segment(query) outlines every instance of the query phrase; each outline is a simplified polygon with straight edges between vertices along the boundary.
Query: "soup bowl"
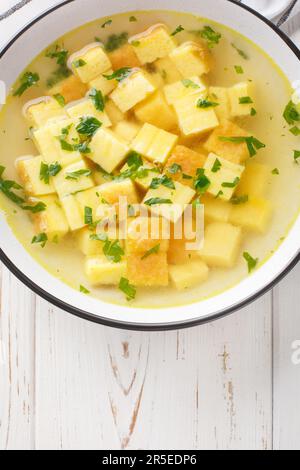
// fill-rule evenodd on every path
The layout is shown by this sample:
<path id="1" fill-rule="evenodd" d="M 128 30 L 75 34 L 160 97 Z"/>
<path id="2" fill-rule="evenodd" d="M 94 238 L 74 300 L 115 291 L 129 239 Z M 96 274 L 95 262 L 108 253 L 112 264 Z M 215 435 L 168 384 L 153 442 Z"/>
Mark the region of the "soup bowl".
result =
<path id="1" fill-rule="evenodd" d="M 271 258 L 251 275 L 230 289 L 213 297 L 188 305 L 169 308 L 132 308 L 129 304 L 125 306 L 110 304 L 77 291 L 53 276 L 33 259 L 16 237 L 8 224 L 4 214 L 0 215 L 0 258 L 13 274 L 37 294 L 63 310 L 88 320 L 114 327 L 129 329 L 152 330 L 175 329 L 193 326 L 223 317 L 244 306 L 266 292 L 288 273 L 299 260 L 300 246 L 300 216 L 293 224 L 286 238 Z M 34 19 L 5 46 L 0 53 L 0 64 L 1 78 L 10 88 L 24 69 L 42 50 L 69 31 L 98 18 L 120 13 L 141 10 L 173 10 L 179 12 L 187 12 L 222 24 L 249 38 L 267 53 L 285 73 L 291 83 L 299 78 L 299 64 L 300 52 L 286 36 L 270 22 L 252 10 L 234 2 L 223 0 L 173 0 L 172 6 L 168 0 L 116 0 L 112 2 L 95 0 L 68 0 L 47 11 L 39 17 Z"/>

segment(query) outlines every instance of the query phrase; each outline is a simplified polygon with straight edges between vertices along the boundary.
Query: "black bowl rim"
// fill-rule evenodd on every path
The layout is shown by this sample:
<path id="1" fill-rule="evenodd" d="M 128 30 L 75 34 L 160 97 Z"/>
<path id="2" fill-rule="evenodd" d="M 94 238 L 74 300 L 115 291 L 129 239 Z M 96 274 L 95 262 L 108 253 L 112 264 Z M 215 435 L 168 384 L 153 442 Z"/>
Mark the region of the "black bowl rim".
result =
<path id="1" fill-rule="evenodd" d="M 25 285 L 31 290 L 38 295 L 55 306 L 73 315 L 92 322 L 106 326 L 119 329 L 141 331 L 166 331 L 190 328 L 218 320 L 231 314 L 255 301 L 277 285 L 296 265 L 300 259 L 300 252 L 296 254 L 293 260 L 289 264 L 276 278 L 253 295 L 240 303 L 213 315 L 209 315 L 199 319 L 158 324 L 153 324 L 133 323 L 107 319 L 77 308 L 53 296 L 36 284 L 22 272 L 18 268 L 7 256 L 0 248 L 0 259 L 7 268 Z M 226 0 L 254 15 L 277 33 L 281 38 L 300 60 L 300 51 L 284 32 L 279 29 L 276 25 L 251 8 L 234 0 Z M 75 1 L 76 0 L 65 0 L 65 1 L 51 8 L 30 21 L 25 27 L 20 30 L 0 52 L 0 60 L 17 40 L 35 24 L 53 12 Z"/>

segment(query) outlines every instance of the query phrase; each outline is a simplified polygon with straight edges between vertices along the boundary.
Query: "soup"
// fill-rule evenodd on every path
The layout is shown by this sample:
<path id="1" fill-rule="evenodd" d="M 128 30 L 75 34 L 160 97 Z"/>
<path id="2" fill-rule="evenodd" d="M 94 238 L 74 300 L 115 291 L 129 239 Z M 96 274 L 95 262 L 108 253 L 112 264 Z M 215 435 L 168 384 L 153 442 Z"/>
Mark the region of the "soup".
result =
<path id="1" fill-rule="evenodd" d="M 292 90 L 284 74 L 259 48 L 237 33 L 219 24 L 187 14 L 155 11 L 124 14 L 98 20 L 66 35 L 41 53 L 20 76 L 1 112 L 0 133 L 1 159 L 0 202 L 14 233 L 34 258 L 55 276 L 83 293 L 110 302 L 141 307 L 159 307 L 188 304 L 217 294 L 243 280 L 269 258 L 285 237 L 299 210 L 298 137 L 299 108 L 291 101 Z M 181 232 L 188 212 L 190 213 L 191 236 Z"/>

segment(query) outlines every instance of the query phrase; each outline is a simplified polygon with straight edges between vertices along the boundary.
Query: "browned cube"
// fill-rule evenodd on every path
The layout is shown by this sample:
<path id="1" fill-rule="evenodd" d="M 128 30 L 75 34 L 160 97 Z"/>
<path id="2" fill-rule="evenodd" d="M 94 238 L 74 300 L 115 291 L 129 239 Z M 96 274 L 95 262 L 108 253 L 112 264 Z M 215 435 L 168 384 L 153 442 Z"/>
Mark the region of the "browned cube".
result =
<path id="1" fill-rule="evenodd" d="M 181 183 L 188 186 L 193 187 L 193 179 L 186 178 L 188 176 L 194 178 L 196 175 L 198 169 L 203 167 L 207 157 L 204 155 L 194 151 L 185 146 L 179 145 L 175 147 L 175 148 L 172 154 L 168 160 L 166 164 L 166 172 L 172 179 Z M 182 169 L 175 173 L 168 171 L 175 164 L 179 165 Z"/>
<path id="2" fill-rule="evenodd" d="M 169 278 L 167 257 L 167 253 L 162 253 L 160 252 L 143 259 L 142 258 L 141 254 L 129 254 L 127 258 L 127 277 L 130 283 L 137 287 L 151 287 L 168 286 L 169 282 Z"/>
<path id="3" fill-rule="evenodd" d="M 125 44 L 125 45 L 109 54 L 109 57 L 112 64 L 113 70 L 117 70 L 124 67 L 138 67 L 142 66 L 138 58 L 135 53 L 134 48 L 129 44 Z"/>
<path id="4" fill-rule="evenodd" d="M 82 98 L 86 95 L 88 89 L 87 88 L 86 84 L 82 83 L 79 78 L 72 74 L 71 76 L 59 83 L 49 90 L 49 94 L 52 96 L 59 94 L 63 96 L 65 100 L 66 104 L 70 102 L 78 100 Z"/>

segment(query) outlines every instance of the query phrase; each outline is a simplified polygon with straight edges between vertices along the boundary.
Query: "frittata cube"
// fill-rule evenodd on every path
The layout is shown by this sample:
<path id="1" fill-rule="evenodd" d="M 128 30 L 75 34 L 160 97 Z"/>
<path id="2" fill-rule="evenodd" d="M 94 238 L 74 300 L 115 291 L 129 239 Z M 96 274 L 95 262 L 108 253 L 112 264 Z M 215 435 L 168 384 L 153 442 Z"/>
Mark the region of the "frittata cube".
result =
<path id="1" fill-rule="evenodd" d="M 254 96 L 253 83 L 247 82 L 241 82 L 228 89 L 229 101 L 230 99 L 231 115 L 232 117 L 243 116 L 251 115 L 251 111 L 254 106 Z"/>
<path id="2" fill-rule="evenodd" d="M 194 260 L 186 264 L 174 266 L 169 266 L 169 273 L 170 279 L 175 288 L 180 291 L 197 286 L 204 282 L 208 279 L 209 272 L 209 268 L 203 261 L 199 260 Z"/>
<path id="3" fill-rule="evenodd" d="M 136 116 L 140 121 L 154 125 L 158 127 L 167 131 L 171 130 L 176 127 L 177 121 L 173 111 L 166 101 L 165 97 L 161 91 L 157 91 L 145 100 L 140 103 L 135 107 L 134 111 Z"/>
<path id="4" fill-rule="evenodd" d="M 245 168 L 244 166 L 232 163 L 227 160 L 222 158 L 215 154 L 210 153 L 204 165 L 205 173 L 210 182 L 210 186 L 208 188 L 208 193 L 223 200 L 228 201 L 231 199 L 237 188 Z"/>
<path id="5" fill-rule="evenodd" d="M 81 159 L 73 163 L 62 168 L 62 169 L 53 179 L 53 183 L 54 187 L 60 198 L 61 198 L 70 194 L 74 194 L 77 192 L 86 190 L 95 186 L 92 178 L 91 177 L 91 171 L 83 159 Z"/>
<path id="6" fill-rule="evenodd" d="M 207 157 L 204 155 L 194 151 L 187 147 L 182 145 L 177 145 L 174 149 L 165 166 L 166 173 L 174 180 L 191 187 L 193 186 L 193 179 L 196 175 L 198 169 L 202 168 L 205 162 Z"/>
<path id="7" fill-rule="evenodd" d="M 186 42 L 181 45 L 172 51 L 169 56 L 174 63 L 181 74 L 185 77 L 197 76 L 201 76 L 208 73 L 211 69 L 212 61 L 212 57 L 210 52 L 207 46 L 203 43 L 190 42 Z"/>
<path id="8" fill-rule="evenodd" d="M 188 96 L 185 98 L 175 101 L 174 106 L 177 116 L 180 128 L 184 136 L 191 136 L 198 135 L 200 136 L 214 129 L 220 125 L 214 107 L 199 107 L 199 100 L 204 100 L 204 95 L 200 91 L 200 93 Z"/>
<path id="9" fill-rule="evenodd" d="M 164 164 L 167 159 L 175 146 L 178 140 L 178 136 L 165 131 L 157 127 L 147 123 L 146 122 L 134 140 L 131 145 L 132 149 L 141 154 L 151 161 L 154 162 L 159 162 Z"/>
<path id="10" fill-rule="evenodd" d="M 166 85 L 164 88 L 164 93 L 168 104 L 173 105 L 177 101 L 188 96 L 196 94 L 203 93 L 207 90 L 207 88 L 203 80 L 196 76 L 193 76 L 187 79 L 182 79 L 172 84 Z"/>
<path id="11" fill-rule="evenodd" d="M 221 222 L 225 223 L 229 222 L 231 211 L 233 207 L 231 203 L 221 200 L 218 196 L 218 198 L 208 195 L 201 198 L 201 203 L 204 204 L 204 210 L 205 220 L 207 223 L 216 222 Z"/>
<path id="12" fill-rule="evenodd" d="M 169 282 L 169 276 L 167 258 L 167 254 L 162 252 L 162 253 L 153 254 L 143 259 L 142 258 L 141 254 L 128 254 L 127 259 L 127 273 L 125 277 L 128 278 L 130 283 L 137 287 L 153 287 L 168 286 Z"/>
<path id="13" fill-rule="evenodd" d="M 135 187 L 131 179 L 128 178 L 123 180 L 119 181 L 118 180 L 106 183 L 97 188 L 100 196 L 105 202 L 111 205 L 119 204 L 120 197 L 127 198 L 127 204 L 137 204 L 139 201 L 138 195 Z"/>
<path id="14" fill-rule="evenodd" d="M 110 97 L 119 109 L 124 113 L 128 111 L 145 99 L 152 93 L 155 91 L 155 87 L 142 70 L 136 70 L 129 76 L 118 84 L 118 87 L 111 93 Z"/>
<path id="15" fill-rule="evenodd" d="M 215 111 L 217 115 L 220 120 L 229 119 L 231 115 L 231 109 L 228 88 L 222 87 L 210 87 L 209 90 L 209 99 L 214 102 L 218 103 L 218 106 L 216 106 Z"/>
<path id="16" fill-rule="evenodd" d="M 140 123 L 135 120 L 123 120 L 125 121 L 120 121 L 113 129 L 114 133 L 126 141 L 126 142 L 131 143 L 136 136 L 140 130 L 142 126 Z"/>
<path id="17" fill-rule="evenodd" d="M 262 234 L 266 232 L 271 219 L 272 213 L 272 206 L 270 202 L 266 200 L 259 198 L 254 198 L 244 204 L 236 205 L 233 208 L 230 215 L 230 222 L 236 225 L 239 225 L 247 230 Z"/>
<path id="18" fill-rule="evenodd" d="M 119 263 L 115 263 L 106 258 L 104 255 L 99 255 L 97 256 L 87 256 L 85 263 L 85 273 L 91 285 L 96 286 L 106 285 L 107 286 L 115 286 L 119 285 L 121 278 L 125 276 L 126 272 L 126 260 L 122 261 Z"/>
<path id="19" fill-rule="evenodd" d="M 47 196 L 39 197 L 38 200 L 46 205 L 46 210 L 32 215 L 35 231 L 38 234 L 42 233 L 46 233 L 48 237 L 49 241 L 54 241 L 63 237 L 69 232 L 69 225 L 66 218 L 57 195 L 49 195 Z M 35 199 L 35 203 L 37 202 Z"/>
<path id="20" fill-rule="evenodd" d="M 79 118 L 84 117 L 95 117 L 102 125 L 102 127 L 111 127 L 112 124 L 106 112 L 97 110 L 93 102 L 89 97 L 83 100 L 74 104 L 70 104 L 66 109 L 69 117 L 75 120 L 79 120 Z"/>
<path id="21" fill-rule="evenodd" d="M 41 179 L 40 175 L 43 158 L 40 156 L 35 157 L 31 156 L 23 157 L 18 159 L 16 163 L 16 168 L 22 185 L 27 195 L 34 196 L 40 196 L 47 195 L 55 193 L 55 189 L 50 178 L 48 183 Z"/>
<path id="22" fill-rule="evenodd" d="M 53 98 L 44 98 L 46 99 L 41 99 L 41 101 L 35 104 L 28 105 L 25 115 L 30 125 L 36 129 L 46 125 L 49 120 L 67 118 L 67 115 L 63 107 Z"/>
<path id="23" fill-rule="evenodd" d="M 134 47 L 134 50 L 141 64 L 151 63 L 160 58 L 166 57 L 175 49 L 177 45 L 175 41 L 168 30 L 166 26 L 162 24 L 157 24 L 140 34 L 134 36 L 129 39 L 129 43 Z"/>
<path id="24" fill-rule="evenodd" d="M 84 83 L 88 83 L 96 78 L 101 74 L 111 69 L 112 65 L 108 56 L 101 45 L 95 45 L 97 44 L 87 47 L 78 52 L 71 57 L 70 60 L 74 74 Z"/>
<path id="25" fill-rule="evenodd" d="M 168 57 L 164 57 L 164 58 L 159 59 L 155 62 L 154 63 L 155 69 L 159 72 L 163 79 L 166 84 L 171 84 L 180 80 L 183 79 L 183 76 L 176 67 L 173 61 Z"/>
<path id="26" fill-rule="evenodd" d="M 76 232 L 76 241 L 78 246 L 80 250 L 84 255 L 89 256 L 103 255 L 103 248 L 105 242 L 100 240 L 95 237 L 96 231 L 91 230 L 88 226 Z M 111 239 L 111 237 L 108 238 Z"/>
<path id="27" fill-rule="evenodd" d="M 111 173 L 124 161 L 129 151 L 129 147 L 125 141 L 109 130 L 100 128 L 91 140 L 90 146 L 91 153 L 87 156 L 101 166 L 106 172 Z"/>
<path id="28" fill-rule="evenodd" d="M 166 253 L 169 249 L 169 240 L 170 236 L 166 220 L 159 217 L 148 218 L 144 217 L 138 217 L 132 220 L 128 225 L 126 244 L 126 253 L 132 253 L 139 254 L 142 256 L 146 255 L 152 250 L 157 249 L 157 252 Z"/>
<path id="29" fill-rule="evenodd" d="M 131 68 L 139 67 L 142 65 L 137 56 L 135 50 L 133 46 L 129 44 L 124 44 L 123 46 L 108 54 L 114 70 L 118 70 L 125 67 L 133 67 Z"/>
<path id="30" fill-rule="evenodd" d="M 95 89 L 99 91 L 105 96 L 109 95 L 117 86 L 118 84 L 117 80 L 108 80 L 102 74 L 90 82 L 88 84 L 90 89 Z M 111 69 L 104 74 L 107 75 L 111 75 L 113 74 L 113 70 Z"/>
<path id="31" fill-rule="evenodd" d="M 270 168 L 266 165 L 252 161 L 246 165 L 245 173 L 244 172 L 237 190 L 237 195 L 240 196 L 247 195 L 250 199 L 255 198 L 259 198 L 264 196 L 267 190 L 268 184 L 270 183 L 271 173 Z"/>
<path id="32" fill-rule="evenodd" d="M 153 179 L 154 178 L 158 176 L 159 176 L 159 172 L 157 168 L 146 160 L 144 158 L 143 160 L 143 165 L 139 167 L 134 180 L 135 184 L 142 190 L 147 191 L 149 188 Z M 130 168 L 128 164 L 127 163 L 121 168 L 120 172 L 123 173 L 129 170 Z"/>
<path id="33" fill-rule="evenodd" d="M 64 99 L 66 104 L 67 104 L 73 101 L 79 100 L 85 96 L 88 90 L 87 86 L 75 75 L 70 75 L 69 77 L 63 80 L 49 90 L 49 95 L 53 96 L 57 95 L 61 95 Z"/>
<path id="34" fill-rule="evenodd" d="M 240 250 L 242 239 L 242 229 L 227 223 L 214 222 L 206 227 L 205 234 L 204 247 L 199 252 L 199 254 L 203 260 L 209 267 L 215 268 L 232 268 L 236 263 Z"/>
<path id="35" fill-rule="evenodd" d="M 66 218 L 71 229 L 71 231 L 75 231 L 81 229 L 87 225 L 85 221 L 84 213 L 82 209 L 78 203 L 76 195 L 68 195 L 60 198 L 60 203 L 64 212 Z M 90 206 L 85 206 L 88 207 Z"/>
<path id="36" fill-rule="evenodd" d="M 118 124 L 119 122 L 124 121 L 127 117 L 125 113 L 121 112 L 121 111 L 115 104 L 112 100 L 108 99 L 105 106 L 105 110 L 108 115 L 110 120 L 114 126 Z"/>

